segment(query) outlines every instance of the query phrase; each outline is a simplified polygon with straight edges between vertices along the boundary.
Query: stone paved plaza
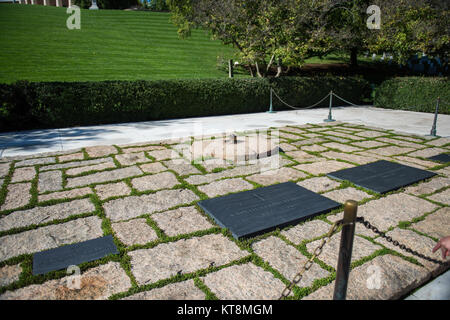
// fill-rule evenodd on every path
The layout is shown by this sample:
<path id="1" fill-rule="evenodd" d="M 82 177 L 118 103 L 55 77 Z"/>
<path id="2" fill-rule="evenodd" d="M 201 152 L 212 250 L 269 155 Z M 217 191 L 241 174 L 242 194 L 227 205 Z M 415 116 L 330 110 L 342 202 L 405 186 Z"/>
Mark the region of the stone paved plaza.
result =
<path id="1" fill-rule="evenodd" d="M 289 181 L 341 203 L 348 199 L 359 201 L 358 214 L 398 241 L 427 256 L 442 260 L 440 252 L 430 253 L 437 240 L 450 234 L 450 166 L 425 159 L 431 156 L 450 151 L 450 138 L 403 135 L 384 129 L 334 122 L 276 128 L 264 133 L 264 139 L 276 140 L 283 151 L 268 158 L 244 163 L 212 158 L 194 159 L 188 157 L 186 152 L 194 141 L 221 137 L 195 137 L 127 145 L 87 147 L 76 150 L 10 158 L 0 158 L 0 299 L 277 299 L 285 287 L 313 252 L 333 223 L 342 217 L 342 207 L 306 222 L 242 241 L 235 240 L 227 230 L 221 228 L 201 210 L 197 203 L 201 200 Z M 449 268 L 416 257 L 392 245 L 358 223 L 356 230 L 348 292 L 348 299 L 399 299 Z M 336 181 L 325 176 L 329 172 L 373 162 L 382 159 L 436 172 L 436 177 L 381 196 L 347 182 Z M 68 286 L 74 278 L 64 270 L 38 276 L 32 276 L 32 255 L 37 252 L 101 237 L 112 234 L 120 253 L 80 265 L 81 278 L 78 290 Z M 288 299 L 332 299 L 340 233 L 334 235 Z"/>

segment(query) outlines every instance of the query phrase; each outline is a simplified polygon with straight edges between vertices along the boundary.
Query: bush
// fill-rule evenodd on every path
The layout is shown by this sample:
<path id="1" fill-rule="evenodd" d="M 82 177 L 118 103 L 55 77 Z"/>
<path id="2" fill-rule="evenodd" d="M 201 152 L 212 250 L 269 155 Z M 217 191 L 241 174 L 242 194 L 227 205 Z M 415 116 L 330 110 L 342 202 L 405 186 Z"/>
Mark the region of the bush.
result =
<path id="1" fill-rule="evenodd" d="M 414 111 L 421 112 L 435 112 L 437 96 L 441 98 L 439 113 L 446 114 L 450 114 L 450 82 L 447 78 L 403 77 L 401 78 L 396 78 L 384 81 L 375 91 L 374 106 L 384 108 Z"/>
<path id="2" fill-rule="evenodd" d="M 365 80 L 358 78 L 326 77 L 306 78 L 286 77 L 275 79 L 213 79 L 191 80 L 127 81 L 81 82 L 42 82 L 32 83 L 23 81 L 0 86 L 0 131 L 20 130 L 35 128 L 51 128 L 166 119 L 259 112 L 268 111 L 270 86 L 288 103 L 302 108 L 321 100 L 330 90 L 355 103 L 360 103 L 370 95 L 370 86 Z M 274 97 L 274 110 L 287 109 Z M 328 106 L 327 98 L 320 106 Z"/>

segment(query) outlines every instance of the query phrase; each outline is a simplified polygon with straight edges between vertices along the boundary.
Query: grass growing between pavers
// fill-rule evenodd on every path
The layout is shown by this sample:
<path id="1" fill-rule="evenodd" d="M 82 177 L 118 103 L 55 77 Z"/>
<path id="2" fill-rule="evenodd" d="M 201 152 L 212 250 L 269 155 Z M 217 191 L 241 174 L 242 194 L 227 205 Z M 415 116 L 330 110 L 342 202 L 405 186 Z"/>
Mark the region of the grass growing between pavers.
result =
<path id="1" fill-rule="evenodd" d="M 112 235 L 115 243 L 119 250 L 119 255 L 105 258 L 95 262 L 83 265 L 84 270 L 111 261 L 117 261 L 130 279 L 132 286 L 128 291 L 113 295 L 109 299 L 117 299 L 185 280 L 192 279 L 196 287 L 205 293 L 206 299 L 217 299 L 216 295 L 209 289 L 201 279 L 205 275 L 231 266 L 250 262 L 267 271 L 286 285 L 290 282 L 278 271 L 256 254 L 252 248 L 252 244 L 272 236 L 278 237 L 288 245 L 292 246 L 307 258 L 313 257 L 305 245 L 311 242 L 322 239 L 325 235 L 302 241 L 299 245 L 295 245 L 282 235 L 279 229 L 251 239 L 235 240 L 229 230 L 218 227 L 212 218 L 205 214 L 198 205 L 198 199 L 188 204 L 181 204 L 159 212 L 163 212 L 183 207 L 192 206 L 214 226 L 210 228 L 190 233 L 173 236 L 167 236 L 152 218 L 152 214 L 145 213 L 138 217 L 134 217 L 126 221 L 133 220 L 139 218 L 145 218 L 147 223 L 155 232 L 158 238 L 145 244 L 127 246 L 119 240 L 112 227 L 112 223 L 105 214 L 102 205 L 109 201 L 128 197 L 133 195 L 137 196 L 156 193 L 161 190 L 149 190 L 140 192 L 133 188 L 131 181 L 137 177 L 153 175 L 145 173 L 140 175 L 118 180 L 99 183 L 93 183 L 88 186 L 94 193 L 74 198 L 65 198 L 46 201 L 37 204 L 37 184 L 38 174 L 34 178 L 30 194 L 36 198 L 25 207 L 46 206 L 81 199 L 89 198 L 95 206 L 95 211 L 86 214 L 86 216 L 98 215 L 102 220 L 102 228 L 104 235 Z M 222 266 L 213 266 L 186 274 L 181 274 L 146 285 L 140 287 L 132 272 L 130 257 L 127 253 L 140 249 L 151 249 L 163 243 L 170 243 L 185 239 L 200 237 L 212 234 L 222 234 L 241 249 L 250 253 L 246 257 Z M 31 255 L 23 255 L 1 262 L 0 266 L 9 265 L 20 263 L 24 265 L 24 271 L 20 276 L 19 280 L 8 286 L 0 289 L 0 294 L 8 290 L 12 290 L 32 284 L 44 283 L 47 279 L 60 278 L 65 276 L 64 270 L 52 273 L 45 278 L 31 276 Z M 335 278 L 335 269 L 322 262 L 319 257 L 314 259 L 315 263 L 331 274 L 323 279 L 316 279 L 310 287 L 304 288 L 294 287 L 294 296 L 287 299 L 300 299 L 322 287 L 331 283 Z M 352 269 L 360 266 L 381 255 L 392 254 L 417 265 L 421 265 L 415 258 L 407 257 L 376 242 L 377 237 L 373 238 L 361 235 L 357 235 L 382 248 L 369 255 L 352 263 Z M 131 190 L 131 194 L 122 196 L 116 196 L 101 200 L 96 194 L 95 186 L 113 183 L 125 182 Z M 409 221 L 401 221 L 395 226 L 390 227 L 386 232 L 399 228 L 408 229 L 432 239 L 437 240 L 425 234 L 420 233 L 410 228 L 413 223 L 423 220 L 428 215 L 447 205 L 425 198 L 427 196 L 444 191 L 448 187 L 444 187 L 429 194 L 418 196 L 414 196 L 439 206 L 435 209 Z M 359 202 L 360 206 L 372 201 L 394 194 L 405 192 L 404 188 L 380 195 L 355 185 L 347 181 L 332 180 L 341 183 L 336 187 L 319 193 L 319 194 L 351 187 L 369 194 L 371 198 L 366 198 Z M 189 189 L 202 200 L 210 198 L 205 194 L 200 192 L 196 186 L 189 184 L 186 180 L 190 175 L 180 175 L 173 170 L 168 169 L 163 172 L 171 172 L 180 183 L 167 190 L 182 189 Z M 321 128 L 329 132 L 321 135 L 327 140 L 311 144 L 321 145 L 334 140 L 325 136 L 331 136 L 331 131 L 346 127 L 341 124 L 336 126 L 325 127 L 319 126 L 309 126 L 313 129 Z M 12 165 L 7 176 L 3 178 L 4 183 L 0 190 L 0 205 L 6 197 L 7 187 L 10 183 L 14 169 Z M 264 186 L 247 180 L 252 173 L 219 178 L 213 181 L 241 178 L 252 184 L 253 188 L 259 188 Z M 318 220 L 331 224 L 326 217 L 342 212 L 343 206 L 330 212 L 301 223 Z M 126 167 L 122 165 L 115 159 L 115 155 L 102 157 L 112 157 L 117 168 L 83 173 L 74 177 Z M 28 226 L 23 229 L 13 229 L 1 234 L 1 236 L 44 226 L 44 224 Z M 281 152 L 280 156 L 290 161 L 285 167 L 292 167 L 301 163 Z M 201 172 L 195 175 L 204 175 L 209 173 L 203 166 L 190 163 Z M 303 150 L 307 154 L 326 160 L 320 152 Z M 308 176 L 292 181 L 296 182 L 327 175 L 323 174 L 312 176 L 308 172 Z M 385 146 L 374 148 L 357 147 L 365 151 L 396 145 L 385 142 Z M 162 162 L 163 160 L 157 161 L 145 151 L 145 155 L 150 162 Z M 66 169 L 55 169 L 63 172 L 64 187 L 67 182 Z M 447 167 L 447 164 L 438 164 L 431 169 L 437 170 Z M 85 215 L 81 214 L 68 217 L 67 221 L 74 220 Z M 213 172 L 222 172 L 235 167 L 213 169 Z M 48 223 L 49 225 L 65 222 L 66 220 L 55 220 Z M 376 137 L 365 137 L 363 141 L 376 141 Z M 84 148 L 84 159 L 97 159 L 101 157 L 89 158 Z M 1 215 L 8 214 L 19 209 L 12 209 L 1 213 Z M 123 153 L 124 148 L 116 146 L 119 155 Z M 302 128 L 307 133 L 321 134 L 321 131 L 308 131 Z M 350 161 L 336 159 L 340 162 L 359 165 Z M 325 150 L 341 153 L 339 149 L 329 148 Z M 384 137 L 393 137 L 397 135 L 380 131 L 386 133 Z M 395 155 L 385 157 L 397 162 Z M 352 140 L 340 144 L 352 146 Z M 290 134 L 305 138 L 297 133 L 285 131 Z M 165 144 L 165 149 L 173 149 L 171 145 Z M 36 165 L 35 168 L 38 173 L 41 165 Z M 359 127 L 360 131 L 367 130 L 363 127 Z M 72 190 L 63 187 L 63 191 Z M 424 148 L 432 147 L 424 144 Z M 298 151 L 301 147 L 295 147 Z M 291 229 L 287 227 L 283 231 Z"/>

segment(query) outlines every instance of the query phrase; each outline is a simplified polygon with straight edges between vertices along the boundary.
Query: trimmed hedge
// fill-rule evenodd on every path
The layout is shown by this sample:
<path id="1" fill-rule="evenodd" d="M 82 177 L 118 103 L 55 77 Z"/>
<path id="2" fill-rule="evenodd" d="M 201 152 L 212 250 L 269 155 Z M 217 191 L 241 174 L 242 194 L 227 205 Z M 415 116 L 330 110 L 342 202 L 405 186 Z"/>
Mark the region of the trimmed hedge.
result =
<path id="1" fill-rule="evenodd" d="M 450 114 L 450 83 L 448 78 L 402 77 L 384 81 L 375 91 L 374 106 L 384 108 L 396 109 L 423 112 L 429 112 L 434 113 L 436 105 L 437 97 L 441 98 L 439 113 L 444 114 Z"/>
<path id="2" fill-rule="evenodd" d="M 331 90 L 353 103 L 361 103 L 370 96 L 370 86 L 363 78 L 341 77 L 285 77 L 274 79 L 209 79 L 187 80 L 81 82 L 31 82 L 21 81 L 11 84 L 0 84 L 0 131 L 5 131 L 44 128 L 56 128 L 77 126 L 153 120 L 259 112 L 267 111 L 269 106 L 269 90 L 271 85 L 278 95 L 288 103 L 300 107 L 304 107 L 315 103 L 321 99 Z M 286 108 L 274 97 L 274 110 L 286 110 Z M 328 106 L 327 98 L 320 106 Z"/>

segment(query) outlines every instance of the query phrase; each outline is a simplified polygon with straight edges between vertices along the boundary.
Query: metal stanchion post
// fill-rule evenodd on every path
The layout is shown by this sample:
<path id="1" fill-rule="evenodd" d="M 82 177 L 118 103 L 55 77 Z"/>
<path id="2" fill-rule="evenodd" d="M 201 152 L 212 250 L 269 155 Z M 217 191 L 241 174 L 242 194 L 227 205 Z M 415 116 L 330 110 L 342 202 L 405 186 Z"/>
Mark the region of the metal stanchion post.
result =
<path id="1" fill-rule="evenodd" d="M 329 110 L 328 118 L 323 120 L 325 121 L 323 122 L 332 122 L 336 120 L 332 119 L 332 101 L 333 93 L 334 92 L 330 91 L 330 95 Z"/>
<path id="2" fill-rule="evenodd" d="M 357 211 L 357 202 L 353 200 L 348 200 L 345 202 L 344 211 L 343 226 L 341 236 L 339 255 L 337 267 L 336 277 L 333 300 L 345 300 L 346 298 L 347 288 L 349 275 L 353 244 Z"/>
<path id="3" fill-rule="evenodd" d="M 438 96 L 435 110 L 435 114 L 433 123 L 432 128 L 430 134 L 430 136 L 436 136 L 437 129 L 436 131 L 437 123 L 438 111 L 439 107 L 440 97 L 439 98 Z"/>
<path id="4" fill-rule="evenodd" d="M 272 88 L 270 88 L 270 104 L 269 111 L 266 112 L 269 113 L 275 113 L 277 112 L 273 111 L 273 101 L 272 103 L 273 97 Z"/>

